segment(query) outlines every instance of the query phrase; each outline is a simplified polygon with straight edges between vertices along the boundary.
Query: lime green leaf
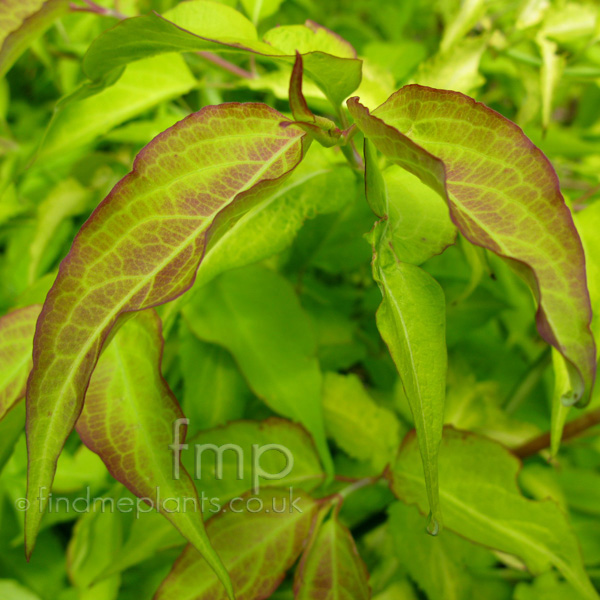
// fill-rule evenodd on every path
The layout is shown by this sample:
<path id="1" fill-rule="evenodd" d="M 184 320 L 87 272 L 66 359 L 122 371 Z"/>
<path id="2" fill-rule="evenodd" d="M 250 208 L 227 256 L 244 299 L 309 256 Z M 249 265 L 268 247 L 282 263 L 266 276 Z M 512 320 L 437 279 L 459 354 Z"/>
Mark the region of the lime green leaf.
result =
<path id="1" fill-rule="evenodd" d="M 208 522 L 207 531 L 215 548 L 221 556 L 231 576 L 237 600 L 254 600 L 258 598 L 268 598 L 281 582 L 287 570 L 293 565 L 303 548 L 317 509 L 317 504 L 306 494 L 297 490 L 282 490 L 273 487 L 256 496 L 244 497 Z M 187 546 L 154 596 L 154 600 L 224 600 L 225 596 L 216 579 L 203 559 L 193 547 Z"/>
<path id="2" fill-rule="evenodd" d="M 50 159 L 58 154 L 90 143 L 116 126 L 155 105 L 186 93 L 196 85 L 196 81 L 182 57 L 175 55 L 165 55 L 146 59 L 128 66 L 123 75 L 115 85 L 94 96 L 60 107 L 51 122 L 39 152 L 39 159 Z"/>
<path id="3" fill-rule="evenodd" d="M 222 347 L 202 342 L 187 328 L 182 326 L 180 336 L 180 353 L 181 368 L 184 384 L 183 409 L 190 422 L 188 429 L 190 433 L 224 424 L 229 421 L 242 417 L 247 398 L 250 393 L 230 354 Z"/>
<path id="4" fill-rule="evenodd" d="M 321 374 L 316 357 L 316 339 L 308 317 L 302 309 L 292 286 L 278 274 L 261 267 L 255 266 L 224 273 L 210 285 L 202 288 L 195 294 L 193 301 L 184 307 L 183 313 L 192 331 L 202 339 L 224 346 L 232 353 L 253 391 L 277 413 L 301 423 L 312 434 L 327 471 L 332 472 L 331 458 L 326 444 L 321 403 Z"/>
<path id="5" fill-rule="evenodd" d="M 275 485 L 282 487 L 291 487 L 311 491 L 321 484 L 325 477 L 313 440 L 303 427 L 289 421 L 274 417 L 263 421 L 239 421 L 230 423 L 225 426 L 201 432 L 189 440 L 189 450 L 182 451 L 182 461 L 194 479 L 208 497 L 215 498 L 222 504 L 253 489 Z"/>
<path id="6" fill-rule="evenodd" d="M 542 105 L 542 126 L 545 130 L 549 126 L 554 98 L 555 90 L 561 78 L 565 65 L 565 59 L 558 54 L 558 45 L 540 35 L 536 39 L 538 45 L 542 56 L 542 66 L 540 72 L 540 78 Z"/>
<path id="7" fill-rule="evenodd" d="M 438 450 L 442 433 L 444 411 L 447 359 L 445 339 L 445 299 L 442 289 L 432 277 L 419 267 L 397 261 L 388 254 L 383 256 L 379 253 L 374 263 L 374 277 L 382 291 L 383 299 L 376 316 L 378 329 L 397 367 L 403 387 L 411 408 L 418 437 L 431 512 L 430 532 L 435 535 L 443 523 L 438 492 Z"/>
<path id="8" fill-rule="evenodd" d="M 274 14 L 279 8 L 283 0 L 241 0 L 242 5 L 254 24 L 256 25 L 262 20 Z"/>
<path id="9" fill-rule="evenodd" d="M 39 205 L 36 227 L 30 247 L 30 260 L 28 270 L 28 280 L 30 285 L 34 283 L 40 274 L 40 263 L 45 252 L 57 230 L 63 221 L 84 212 L 91 195 L 89 191 L 73 178 L 69 178 L 60 182 L 48 195 L 46 199 Z"/>
<path id="10" fill-rule="evenodd" d="M 34 365 L 28 388 L 28 407 L 29 493 L 32 500 L 38 497 L 40 488 L 50 489 L 57 458 L 82 408 L 84 392 L 103 345 L 120 315 L 164 303 L 183 293 L 192 283 L 203 254 L 207 237 L 236 213 L 251 206 L 279 185 L 303 157 L 301 132 L 279 126 L 284 116 L 261 104 L 224 104 L 194 113 L 157 137 L 136 158 L 133 171 L 119 182 L 86 222 L 61 266 L 55 283 L 47 297 L 34 344 Z M 27 550 L 31 553 L 42 514 L 44 510 L 26 513 Z"/>
<path id="11" fill-rule="evenodd" d="M 325 375 L 323 385 L 323 405 L 326 431 L 333 438 L 338 446 L 350 456 L 362 461 L 371 461 L 376 471 L 381 472 L 386 465 L 393 461 L 400 439 L 400 425 L 394 413 L 384 407 L 378 406 L 365 390 L 359 378 L 355 375 L 341 375 L 329 372 Z"/>
<path id="12" fill-rule="evenodd" d="M 596 368 L 596 350 L 589 328 L 591 313 L 586 281 L 583 251 L 569 211 L 560 193 L 558 179 L 548 160 L 524 135 L 518 127 L 490 109 L 459 93 L 432 89 L 411 85 L 401 89 L 372 114 L 354 98 L 349 101 L 349 108 L 358 125 L 381 152 L 420 179 L 447 200 L 452 220 L 470 242 L 488 249 L 507 259 L 528 280 L 539 302 L 537 317 L 538 329 L 543 338 L 557 348 L 570 363 L 571 393 L 562 399 L 566 403 L 586 403 L 589 399 Z"/>
<path id="13" fill-rule="evenodd" d="M 0 5 L 0 79 L 4 76 L 18 58 L 37 37 L 50 27 L 52 22 L 68 10 L 69 0 L 4 0 Z"/>
<path id="14" fill-rule="evenodd" d="M 464 0 L 460 3 L 458 12 L 446 27 L 444 33 L 440 46 L 442 52 L 446 52 L 458 41 L 463 39 L 466 35 L 476 24 L 483 15 L 485 11 L 485 0 Z"/>
<path id="15" fill-rule="evenodd" d="M 183 413 L 161 374 L 161 364 L 163 343 L 160 320 L 154 311 L 143 311 L 123 325 L 103 354 L 91 378 L 83 409 L 75 427 L 85 445 L 101 457 L 112 476 L 168 519 L 206 559 L 226 588 L 230 590 L 228 575 L 219 558 L 211 547 L 203 525 L 201 505 L 190 475 L 176 461 L 178 450 L 171 447 L 176 443 L 184 444 L 186 432 Z M 186 504 L 189 498 L 196 502 L 192 505 Z"/>
<path id="16" fill-rule="evenodd" d="M 24 397 L 27 379 L 32 363 L 32 346 L 36 323 L 41 309 L 40 305 L 32 305 L 14 311 L 0 318 L 0 421 L 17 401 Z"/>
<path id="17" fill-rule="evenodd" d="M 600 202 L 595 202 L 581 211 L 574 213 L 574 220 L 581 238 L 586 258 L 586 270 L 593 315 L 591 326 L 596 345 L 600 344 L 600 239 L 598 235 L 600 228 Z M 563 360 L 553 353 L 553 361 L 555 377 L 554 392 L 552 402 L 551 452 L 555 456 L 558 452 L 563 430 L 570 409 L 560 401 L 568 387 L 568 369 Z M 590 407 L 596 406 L 598 391 L 597 387 Z"/>
<path id="18" fill-rule="evenodd" d="M 318 215 L 332 213 L 342 208 L 354 195 L 347 190 L 353 190 L 355 184 L 351 171 L 345 166 L 334 165 L 323 160 L 324 149 L 313 147 L 285 185 L 277 189 L 259 205 L 249 211 L 221 236 L 210 244 L 200 269 L 195 286 L 204 285 L 222 272 L 255 263 L 283 251 L 290 245 L 305 221 Z"/>
<path id="19" fill-rule="evenodd" d="M 406 569 L 409 575 L 427 595 L 430 600 L 463 600 L 467 598 L 477 598 L 473 591 L 474 577 L 468 570 L 492 566 L 497 561 L 489 551 L 470 543 L 449 531 L 436 538 L 424 534 L 422 517 L 415 508 L 396 501 L 389 509 L 389 524 L 396 555 L 402 567 Z"/>
<path id="20" fill-rule="evenodd" d="M 98 577 L 110 562 L 113 554 L 119 550 L 122 544 L 123 528 L 122 514 L 113 508 L 121 496 L 117 487 L 113 492 L 101 498 L 96 499 L 86 512 L 80 517 L 75 526 L 67 550 L 67 568 L 70 580 L 80 591 L 81 596 L 87 598 L 86 594 L 93 598 L 95 594 L 109 598 L 116 598 L 120 584 L 120 577 L 116 576 L 97 582 Z"/>
<path id="21" fill-rule="evenodd" d="M 437 193 L 420 181 L 417 177 L 395 165 L 390 166 L 380 173 L 377 166 L 375 153 L 369 140 L 365 143 L 367 199 L 375 213 L 381 218 L 387 217 L 385 236 L 385 243 L 391 244 L 397 258 L 403 262 L 418 265 L 435 255 L 439 254 L 448 246 L 454 243 L 457 230 L 450 219 L 447 206 Z"/>
<path id="22" fill-rule="evenodd" d="M 415 77 L 415 82 L 421 85 L 457 91 L 469 94 L 473 92 L 486 82 L 479 70 L 480 61 L 487 45 L 487 38 L 466 38 L 457 43 L 448 54 L 437 54 L 428 60 L 421 63 Z"/>
<path id="23" fill-rule="evenodd" d="M 581 600 L 586 597 L 579 593 L 568 583 L 564 581 L 560 581 L 555 573 L 546 573 L 534 579 L 531 584 L 527 583 L 521 583 L 516 586 L 514 596 L 514 600 L 563 600 L 567 598 L 570 600 Z"/>
<path id="24" fill-rule="evenodd" d="M 295 600 L 312 600 L 316 598 L 336 598 L 336 600 L 369 600 L 371 596 L 368 580 L 369 576 L 366 566 L 360 556 L 351 533 L 334 515 L 320 527 L 303 556 L 295 575 Z"/>
<path id="25" fill-rule="evenodd" d="M 0 473 L 12 455 L 15 445 L 24 431 L 25 417 L 25 403 L 21 402 L 14 406 L 0 421 Z"/>
<path id="26" fill-rule="evenodd" d="M 92 43 L 83 61 L 83 70 L 92 81 L 85 88 L 74 93 L 74 98 L 97 92 L 107 85 L 114 83 L 125 65 L 145 57 L 168 52 L 187 52 L 200 51 L 223 52 L 249 52 L 266 61 L 294 65 L 296 50 L 303 54 L 304 68 L 334 105 L 338 107 L 345 98 L 359 86 L 361 75 L 361 63 L 351 45 L 332 32 L 309 21 L 306 25 L 280 27 L 267 34 L 265 42 L 259 41 L 254 26 L 238 12 L 227 6 L 202 0 L 181 3 L 162 17 L 156 14 L 126 19 L 113 28 L 105 32 Z M 237 32 L 236 38 L 231 38 L 231 32 Z"/>
<path id="27" fill-rule="evenodd" d="M 444 521 L 447 528 L 475 543 L 516 556 L 524 561 L 531 573 L 538 574 L 555 567 L 586 598 L 597 600 L 598 596 L 584 570 L 579 544 L 564 514 L 552 500 L 538 502 L 523 498 L 516 484 L 520 463 L 510 452 L 495 442 L 473 435 L 451 429 L 445 429 L 440 452 L 440 496 L 444 506 Z M 396 463 L 390 474 L 393 492 L 406 503 L 417 505 L 423 513 L 427 508 L 427 497 L 424 479 L 418 464 L 418 446 L 414 436 L 408 436 L 402 446 Z"/>

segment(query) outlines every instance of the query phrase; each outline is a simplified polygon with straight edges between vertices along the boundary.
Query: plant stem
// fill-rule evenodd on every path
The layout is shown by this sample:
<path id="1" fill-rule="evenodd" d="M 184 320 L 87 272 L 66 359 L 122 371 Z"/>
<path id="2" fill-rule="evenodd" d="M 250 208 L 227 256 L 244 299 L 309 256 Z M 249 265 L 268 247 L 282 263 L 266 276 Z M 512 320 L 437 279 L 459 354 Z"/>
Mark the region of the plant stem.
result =
<path id="1" fill-rule="evenodd" d="M 248 79 L 254 79 L 256 75 L 230 62 L 214 53 L 206 51 L 200 51 L 196 53 L 203 58 L 241 78 Z"/>
<path id="2" fill-rule="evenodd" d="M 127 18 L 127 16 L 117 10 L 108 9 L 97 4 L 92 0 L 83 0 L 87 6 L 85 7 L 77 5 L 73 3 L 70 4 L 70 9 L 75 12 L 88 12 L 97 14 L 103 16 L 107 16 L 116 18 L 122 20 Z"/>
<path id="3" fill-rule="evenodd" d="M 565 442 L 578 436 L 596 425 L 600 424 L 600 407 L 566 424 L 564 428 L 562 439 Z M 551 443 L 551 435 L 549 431 L 512 450 L 515 455 L 522 459 L 532 456 L 543 450 L 549 448 Z"/>

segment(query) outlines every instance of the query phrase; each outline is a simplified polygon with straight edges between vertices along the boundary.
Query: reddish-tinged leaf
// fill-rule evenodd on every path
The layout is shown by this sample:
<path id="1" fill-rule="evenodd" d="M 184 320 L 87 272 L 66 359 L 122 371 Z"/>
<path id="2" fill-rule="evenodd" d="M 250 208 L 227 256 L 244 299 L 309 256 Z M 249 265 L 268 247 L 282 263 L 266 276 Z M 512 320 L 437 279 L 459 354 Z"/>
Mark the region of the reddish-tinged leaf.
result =
<path id="1" fill-rule="evenodd" d="M 100 456 L 111 474 L 137 496 L 143 499 L 155 510 L 159 510 L 205 558 L 226 586 L 231 590 L 227 573 L 211 546 L 204 529 L 201 506 L 193 481 L 181 464 L 179 451 L 171 447 L 176 442 L 178 431 L 180 445 L 185 443 L 186 423 L 177 424 L 177 419 L 184 419 L 184 414 L 161 374 L 163 343 L 160 320 L 154 311 L 144 311 L 126 322 L 103 353 L 93 374 L 86 394 L 85 405 L 75 427 L 85 445 Z"/>
<path id="2" fill-rule="evenodd" d="M 529 140 L 517 126 L 494 111 L 460 93 L 410 85 L 403 88 L 371 114 L 355 97 L 348 101 L 350 111 L 361 130 L 388 158 L 418 177 L 447 200 L 452 220 L 468 240 L 505 258 L 527 278 L 538 300 L 537 326 L 542 337 L 561 352 L 570 364 L 571 391 L 564 399 L 564 403 L 587 402 L 595 379 L 596 351 L 590 328 L 591 312 L 586 280 L 583 250 L 570 213 L 560 192 L 558 178 L 547 158 Z"/>
<path id="3" fill-rule="evenodd" d="M 207 531 L 213 545 L 221 557 L 230 574 L 237 600 L 262 600 L 270 597 L 302 551 L 318 507 L 315 501 L 299 490 L 270 488 L 262 491 L 259 495 L 240 498 L 207 523 Z M 157 591 L 154 600 L 225 600 L 225 596 L 218 582 L 204 560 L 189 544 L 174 564 L 170 573 Z M 295 508 L 290 506 L 290 497 L 295 504 Z"/>
<path id="4" fill-rule="evenodd" d="M 279 127 L 284 116 L 263 104 L 234 104 L 207 107 L 185 119 L 155 138 L 136 158 L 132 172 L 120 181 L 83 226 L 61 266 L 55 283 L 48 295 L 38 323 L 34 345 L 33 368 L 28 385 L 28 495 L 33 504 L 41 488 L 50 489 L 57 458 L 82 409 L 84 393 L 104 343 L 120 315 L 150 307 L 172 300 L 191 286 L 209 238 L 228 219 L 257 202 L 282 183 L 303 157 L 302 131 Z M 42 501 L 40 509 L 26 514 L 26 550 L 31 554 L 46 501 Z"/>
<path id="5" fill-rule="evenodd" d="M 17 401 L 24 397 L 28 374 L 31 368 L 31 362 L 32 346 L 36 322 L 41 309 L 41 305 L 32 305 L 14 311 L 0 318 L 0 421 Z"/>
<path id="6" fill-rule="evenodd" d="M 0 5 L 0 77 L 3 77 L 35 37 L 43 33 L 52 23 L 59 16 L 68 9 L 69 0 L 3 0 Z"/>
<path id="7" fill-rule="evenodd" d="M 371 594 L 368 581 L 369 575 L 366 567 L 359 554 L 350 531 L 334 516 L 320 527 L 318 532 L 303 556 L 295 577 L 295 600 L 369 600 Z"/>

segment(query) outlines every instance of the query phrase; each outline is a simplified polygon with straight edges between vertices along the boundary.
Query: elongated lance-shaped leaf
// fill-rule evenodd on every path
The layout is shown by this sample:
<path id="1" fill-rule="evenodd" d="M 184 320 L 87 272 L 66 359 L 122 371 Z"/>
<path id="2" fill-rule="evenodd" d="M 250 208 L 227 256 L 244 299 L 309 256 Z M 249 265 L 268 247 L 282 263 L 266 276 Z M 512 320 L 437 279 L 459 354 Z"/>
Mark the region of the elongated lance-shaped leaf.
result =
<path id="1" fill-rule="evenodd" d="M 368 580 L 369 576 L 366 566 L 359 554 L 351 532 L 339 522 L 336 514 L 320 527 L 303 556 L 295 575 L 295 600 L 311 600 L 319 598 L 331 600 L 368 600 L 371 596 Z"/>
<path id="2" fill-rule="evenodd" d="M 58 456 L 82 409 L 84 393 L 103 344 L 120 315 L 157 305 L 173 299 L 190 287 L 210 236 L 232 216 L 257 202 L 281 183 L 302 158 L 302 133 L 294 129 L 279 127 L 284 116 L 264 105 L 235 103 L 206 108 L 188 117 L 155 138 L 136 158 L 132 172 L 120 181 L 83 226 L 61 266 L 38 321 L 34 347 L 33 369 L 28 384 L 28 493 L 31 500 L 38 497 L 40 488 L 50 489 Z M 42 500 L 40 510 L 26 513 L 26 552 L 31 554 L 46 501 Z"/>
<path id="3" fill-rule="evenodd" d="M 452 220 L 470 242 L 488 249 L 505 258 L 527 279 L 538 301 L 537 326 L 542 337 L 560 351 L 570 364 L 571 389 L 562 402 L 586 404 L 595 378 L 596 354 L 594 341 L 590 331 L 591 310 L 586 280 L 583 250 L 570 213 L 561 194 L 556 173 L 543 153 L 531 143 L 520 128 L 494 111 L 460 93 L 409 85 L 394 94 L 372 114 L 354 98 L 347 101 L 350 111 L 360 129 L 385 156 L 415 175 L 447 200 Z"/>
<path id="4" fill-rule="evenodd" d="M 4 76 L 14 63 L 36 37 L 40 35 L 49 28 L 55 19 L 68 10 L 69 0 L 3 0 L 0 4 L 0 77 Z"/>
<path id="5" fill-rule="evenodd" d="M 27 379 L 32 363 L 32 349 L 36 323 L 41 309 L 41 305 L 33 305 L 18 309 L 0 318 L 0 421 L 17 401 L 24 397 Z"/>
<path id="6" fill-rule="evenodd" d="M 440 455 L 440 493 L 444 508 L 444 522 L 446 527 L 472 542 L 519 557 L 533 574 L 538 574 L 555 567 L 586 599 L 595 600 L 599 598 L 585 571 L 578 541 L 564 513 L 553 500 L 533 501 L 522 496 L 516 482 L 520 466 L 519 460 L 500 444 L 476 435 L 445 428 Z M 417 505 L 421 512 L 427 511 L 427 496 L 423 476 L 418 464 L 419 449 L 414 436 L 409 434 L 401 447 L 396 463 L 388 474 L 393 492 L 404 502 Z"/>
<path id="7" fill-rule="evenodd" d="M 381 290 L 383 300 L 376 314 L 376 320 L 379 331 L 390 352 L 396 366 L 412 412 L 419 442 L 431 513 L 428 529 L 431 534 L 438 534 L 442 521 L 438 489 L 438 450 L 442 435 L 447 367 L 447 353 L 445 335 L 446 314 L 444 293 L 438 283 L 426 272 L 412 263 L 425 260 L 451 243 L 454 238 L 453 228 L 428 226 L 433 230 L 426 235 L 432 241 L 424 244 L 415 251 L 416 244 L 407 244 L 398 237 L 398 230 L 403 229 L 398 208 L 406 197 L 394 197 L 395 190 L 389 177 L 385 178 L 378 168 L 375 153 L 368 139 L 365 144 L 366 181 L 366 196 L 372 208 L 381 218 L 370 235 L 373 246 L 373 275 Z M 427 199 L 418 180 L 408 184 L 416 187 L 416 195 Z M 437 206 L 426 201 L 424 213 L 435 214 Z M 412 208 L 414 215 L 419 213 L 416 202 Z"/>
<path id="8" fill-rule="evenodd" d="M 207 531 L 213 545 L 219 553 L 231 576 L 237 600 L 262 600 L 268 598 L 279 585 L 300 554 L 309 534 L 318 506 L 314 500 L 304 493 L 293 488 L 286 489 L 270 488 L 261 491 L 258 495 L 239 498 L 207 523 Z M 174 564 L 171 571 L 154 596 L 154 600 L 226 600 L 222 590 L 204 560 L 192 546 L 188 545 Z"/>
<path id="9" fill-rule="evenodd" d="M 122 483 L 132 492 L 166 517 L 204 557 L 223 583 L 232 598 L 233 593 L 228 575 L 218 556 L 212 548 L 205 532 L 200 502 L 192 479 L 181 463 L 180 450 L 174 446 L 185 443 L 186 426 L 184 414 L 161 374 L 163 342 L 160 319 L 152 310 L 140 312 L 122 326 L 104 352 L 94 371 L 86 394 L 85 405 L 75 427 L 85 445 L 100 456 L 113 477 Z"/>
<path id="10" fill-rule="evenodd" d="M 73 98 L 97 92 L 116 81 L 126 64 L 145 57 L 163 53 L 205 51 L 218 52 L 248 52 L 260 59 L 281 64 L 294 65 L 296 50 L 304 55 L 304 69 L 337 109 L 346 97 L 359 87 L 361 78 L 362 62 L 350 44 L 332 32 L 310 21 L 304 25 L 278 27 L 266 34 L 265 41 L 260 41 L 253 25 L 237 11 L 222 4 L 197 0 L 181 3 L 163 15 L 153 14 L 127 19 L 100 35 L 91 45 L 83 60 L 83 70 L 92 81 L 74 94 Z M 237 38 L 230 37 L 232 32 L 236 32 Z"/>
<path id="11" fill-rule="evenodd" d="M 398 262 L 389 250 L 381 246 L 374 261 L 373 272 L 384 298 L 376 314 L 377 327 L 390 352 L 396 366 L 413 415 L 420 449 L 430 508 L 430 521 L 427 529 L 433 536 L 438 533 L 442 524 L 442 512 L 440 506 L 438 487 L 438 450 L 442 435 L 446 385 L 447 357 L 445 338 L 445 327 L 446 321 L 444 293 L 439 285 L 429 274 L 419 267 L 406 263 Z"/>

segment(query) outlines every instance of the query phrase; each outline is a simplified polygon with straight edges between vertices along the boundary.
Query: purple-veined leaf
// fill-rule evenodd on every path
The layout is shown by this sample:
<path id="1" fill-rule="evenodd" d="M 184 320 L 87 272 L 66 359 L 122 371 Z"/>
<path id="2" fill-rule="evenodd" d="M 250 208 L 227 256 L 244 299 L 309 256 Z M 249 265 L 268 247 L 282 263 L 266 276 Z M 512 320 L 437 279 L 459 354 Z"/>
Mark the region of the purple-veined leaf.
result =
<path id="1" fill-rule="evenodd" d="M 306 494 L 292 488 L 286 489 L 270 488 L 261 491 L 257 496 L 243 496 L 207 522 L 207 532 L 214 547 L 222 558 L 230 574 L 237 600 L 263 600 L 269 597 L 282 581 L 286 572 L 294 563 L 302 551 L 319 505 Z M 226 600 L 222 590 L 205 561 L 189 544 L 174 564 L 171 571 L 156 593 L 153 600 Z"/>
<path id="2" fill-rule="evenodd" d="M 368 580 L 369 576 L 366 566 L 359 554 L 351 532 L 340 522 L 335 514 L 321 526 L 303 556 L 295 576 L 295 600 L 335 599 L 340 600 L 368 600 L 371 596 Z"/>
<path id="3" fill-rule="evenodd" d="M 56 281 L 48 295 L 38 322 L 34 346 L 33 369 L 29 379 L 27 396 L 28 476 L 29 498 L 36 499 L 40 488 L 50 489 L 58 456 L 82 409 L 85 390 L 104 343 L 120 315 L 165 303 L 186 291 L 192 284 L 208 240 L 222 224 L 256 203 L 280 185 L 300 161 L 303 154 L 302 131 L 279 127 L 284 116 L 265 105 L 232 103 L 206 108 L 191 115 L 155 138 L 136 158 L 132 172 L 120 181 L 83 226 L 61 266 Z M 40 511 L 26 513 L 26 552 L 31 554 L 46 501 L 42 501 Z"/>
<path id="4" fill-rule="evenodd" d="M 36 322 L 41 309 L 41 305 L 33 305 L 18 309 L 0 318 L 0 421 L 17 401 L 24 397 L 26 385 L 32 362 L 32 345 Z"/>
<path id="5" fill-rule="evenodd" d="M 356 52 L 350 44 L 332 32 L 309 20 L 303 25 L 277 27 L 266 34 L 265 41 L 260 41 L 253 25 L 236 10 L 218 3 L 195 0 L 181 3 L 161 16 L 155 13 L 127 19 L 100 35 L 91 45 L 84 58 L 83 68 L 91 82 L 72 95 L 76 98 L 98 92 L 107 85 L 114 83 L 125 65 L 145 57 L 170 52 L 249 52 L 259 59 L 286 65 L 294 65 L 296 50 L 304 55 L 304 68 L 336 108 L 360 85 L 362 61 L 357 58 Z M 233 31 L 237 37 L 231 37 Z"/>
<path id="6" fill-rule="evenodd" d="M 470 242 L 488 249 L 505 258 L 526 278 L 538 300 L 537 325 L 542 337 L 561 352 L 569 363 L 571 387 L 562 402 L 586 404 L 595 378 L 596 350 L 590 330 L 591 310 L 586 280 L 583 250 L 570 213 L 560 192 L 558 178 L 549 161 L 529 140 L 517 126 L 494 111 L 460 93 L 409 85 L 401 89 L 371 114 L 355 97 L 347 101 L 350 111 L 361 130 L 386 157 L 415 175 L 447 200 L 452 220 Z"/>
<path id="7" fill-rule="evenodd" d="M 520 461 L 503 446 L 486 438 L 447 427 L 444 431 L 440 453 L 440 495 L 444 508 L 444 523 L 446 528 L 473 542 L 520 558 L 532 573 L 537 574 L 547 571 L 554 567 L 588 600 L 598 600 L 599 596 L 590 581 L 584 567 L 578 540 L 566 516 L 553 500 L 533 501 L 523 496 L 517 484 Z M 418 459 L 419 448 L 414 435 L 409 434 L 402 444 L 395 464 L 388 473 L 393 493 L 407 504 L 416 504 L 422 513 L 427 511 L 428 501 L 425 483 Z"/>
<path id="8" fill-rule="evenodd" d="M 35 38 L 49 28 L 53 21 L 68 9 L 69 0 L 3 0 L 0 4 L 0 77 L 4 76 L 23 52 Z"/>
<path id="9" fill-rule="evenodd" d="M 185 444 L 186 424 L 176 422 L 185 418 L 183 412 L 161 374 L 163 342 L 160 319 L 154 311 L 142 311 L 124 324 L 103 353 L 92 376 L 86 394 L 84 407 L 75 427 L 85 445 L 100 456 L 113 477 L 122 483 L 140 499 L 144 499 L 153 509 L 161 512 L 204 557 L 230 592 L 228 574 L 211 546 L 204 529 L 201 506 L 195 486 L 189 474 L 182 466 L 179 451 L 171 447 L 179 435 L 179 444 Z"/>

